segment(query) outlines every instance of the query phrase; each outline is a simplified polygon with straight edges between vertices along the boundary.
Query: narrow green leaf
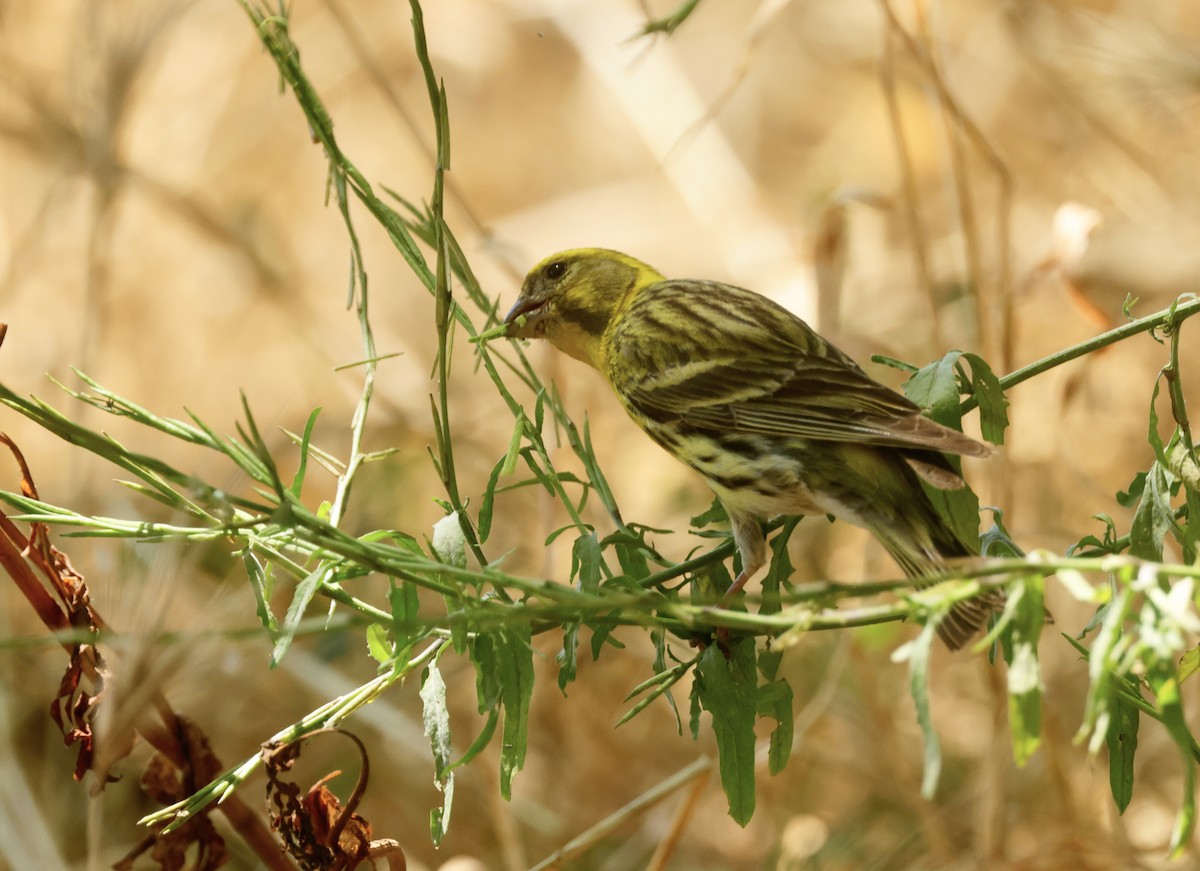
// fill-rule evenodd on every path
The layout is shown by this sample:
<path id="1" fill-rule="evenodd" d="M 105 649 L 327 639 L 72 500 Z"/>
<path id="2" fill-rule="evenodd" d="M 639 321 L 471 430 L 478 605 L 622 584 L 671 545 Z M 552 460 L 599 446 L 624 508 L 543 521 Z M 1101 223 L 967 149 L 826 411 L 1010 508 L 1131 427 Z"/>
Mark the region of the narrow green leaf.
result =
<path id="1" fill-rule="evenodd" d="M 541 434 L 545 432 L 545 408 L 547 397 L 544 389 L 539 391 L 535 400 L 534 417 L 534 428 L 536 433 Z"/>
<path id="2" fill-rule="evenodd" d="M 511 785 L 514 774 L 523 767 L 527 746 L 529 705 L 532 697 L 534 678 L 529 625 L 519 623 L 496 633 L 498 644 L 496 663 L 499 680 L 500 699 L 504 709 L 501 754 L 501 795 L 506 800 L 511 799 Z"/>
<path id="3" fill-rule="evenodd" d="M 476 738 L 459 759 L 455 760 L 447 769 L 453 770 L 470 763 L 490 743 L 499 722 L 499 710 L 491 710 L 482 730 Z"/>
<path id="4" fill-rule="evenodd" d="M 561 692 L 566 695 L 566 686 L 575 680 L 577 669 L 577 653 L 579 641 L 580 621 L 573 621 L 564 625 L 563 646 L 556 656 L 556 661 L 559 667 L 557 681 Z"/>
<path id="5" fill-rule="evenodd" d="M 242 558 L 256 603 L 256 612 L 263 625 L 269 632 L 274 633 L 278 627 L 277 621 L 269 606 L 273 585 L 273 573 L 272 564 L 268 563 L 265 568 L 248 548 L 242 551 Z"/>
<path id="6" fill-rule="evenodd" d="M 477 517 L 477 530 L 478 540 L 481 545 L 486 543 L 489 536 L 493 517 L 493 508 L 496 488 L 500 477 L 503 473 L 503 469 L 507 463 L 507 455 L 497 462 L 490 473 L 481 501 Z"/>
<path id="7" fill-rule="evenodd" d="M 651 677 L 635 688 L 625 697 L 626 701 L 650 688 L 650 692 L 621 717 L 615 727 L 619 727 L 633 718 L 659 697 L 664 695 L 671 703 L 671 708 L 676 710 L 669 690 L 695 665 L 695 660 L 685 663 L 681 663 L 668 670 L 657 672 Z M 682 725 L 676 712 L 676 718 L 680 734 L 682 734 Z"/>
<path id="8" fill-rule="evenodd" d="M 411 582 L 394 582 L 388 594 L 390 608 L 392 615 L 392 631 L 397 650 L 394 655 L 400 655 L 410 649 L 417 640 L 412 626 L 418 621 L 420 605 L 417 586 Z"/>
<path id="9" fill-rule="evenodd" d="M 611 635 L 617 624 L 611 619 L 607 619 L 607 615 L 601 615 L 590 620 L 588 624 L 592 631 L 592 635 L 590 647 L 593 660 L 599 659 L 605 645 L 609 644 L 619 649 L 624 649 L 624 645 Z"/>
<path id="10" fill-rule="evenodd" d="M 919 367 L 907 362 L 891 356 L 877 353 L 870 356 L 872 362 L 892 368 L 910 375 L 917 372 Z"/>
<path id="11" fill-rule="evenodd" d="M 307 420 L 299 448 L 299 463 L 290 490 L 296 498 L 300 497 L 306 474 L 312 435 L 317 418 L 321 412 L 321 408 L 317 407 L 310 414 Z"/>
<path id="12" fill-rule="evenodd" d="M 277 666 L 288 650 L 309 603 L 320 588 L 328 574 L 329 570 L 327 566 L 321 565 L 314 569 L 297 585 L 270 658 L 270 664 L 272 668 Z"/>
<path id="13" fill-rule="evenodd" d="M 478 525 L 478 540 L 481 545 L 487 542 L 492 524 L 494 501 L 499 478 L 510 476 L 515 471 L 517 463 L 522 454 L 520 450 L 525 426 L 527 422 L 523 414 L 518 414 L 515 423 L 508 448 L 503 458 L 493 467 L 483 494 L 477 519 Z"/>
<path id="14" fill-rule="evenodd" d="M 771 541 L 770 547 L 771 557 L 768 570 L 762 581 L 762 602 L 759 613 L 769 614 L 778 613 L 781 609 L 780 589 L 782 584 L 790 579 L 794 571 L 788 550 L 788 542 L 803 516 L 794 516 L 786 519 L 779 531 Z M 774 674 L 765 675 L 770 680 L 774 678 Z"/>
<path id="15" fill-rule="evenodd" d="M 500 468 L 500 476 L 507 476 L 513 474 L 516 468 L 519 457 L 525 429 L 528 422 L 523 413 L 518 413 L 515 419 L 509 445 Z"/>
<path id="16" fill-rule="evenodd" d="M 476 670 L 476 686 L 478 710 L 481 714 L 497 710 L 500 702 L 500 685 L 497 661 L 497 633 L 481 633 L 474 636 L 468 647 L 469 654 Z"/>
<path id="17" fill-rule="evenodd" d="M 440 169 L 450 170 L 450 132 L 448 102 L 444 82 L 439 82 L 438 94 L 439 98 L 435 109 L 439 133 L 438 138 L 438 164 Z"/>
<path id="18" fill-rule="evenodd" d="M 1156 405 L 1161 383 L 1167 367 L 1163 367 L 1155 381 L 1149 403 L 1147 433 L 1147 441 L 1153 449 L 1157 462 L 1166 465 L 1165 445 L 1159 432 L 1159 418 Z"/>
<path id="19" fill-rule="evenodd" d="M 1123 814 L 1131 800 L 1134 786 L 1134 764 L 1140 716 L 1139 708 L 1117 696 L 1114 701 L 1106 737 L 1109 760 L 1109 779 L 1112 796 L 1119 813 Z"/>
<path id="20" fill-rule="evenodd" d="M 670 651 L 667 641 L 667 632 L 659 625 L 650 630 L 651 639 L 655 648 L 655 654 L 652 668 L 657 673 L 661 673 L 667 670 L 667 657 Z M 675 699 L 668 687 L 663 694 L 675 718 L 678 734 L 682 736 L 683 732 L 683 726 L 681 716 Z M 686 664 L 681 664 L 680 671 L 680 676 L 696 664 L 694 659 Z M 677 661 L 672 652 L 671 659 Z"/>
<path id="21" fill-rule="evenodd" d="M 757 704 L 757 691 L 753 644 L 745 641 L 732 644 L 728 660 L 716 644 L 709 646 L 698 660 L 695 683 L 699 704 L 710 713 L 717 744 L 721 781 L 728 800 L 730 817 L 741 826 L 745 826 L 753 815 L 755 807 L 755 746 L 754 723 Z"/>

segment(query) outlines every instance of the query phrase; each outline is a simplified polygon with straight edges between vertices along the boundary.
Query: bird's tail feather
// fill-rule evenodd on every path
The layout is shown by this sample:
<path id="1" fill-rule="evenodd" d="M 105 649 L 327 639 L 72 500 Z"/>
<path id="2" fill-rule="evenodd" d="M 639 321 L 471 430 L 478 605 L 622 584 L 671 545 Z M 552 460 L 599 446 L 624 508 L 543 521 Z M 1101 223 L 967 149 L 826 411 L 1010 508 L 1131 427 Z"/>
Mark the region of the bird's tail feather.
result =
<path id="1" fill-rule="evenodd" d="M 978 554 L 961 542 L 929 505 L 930 516 L 920 527 L 902 532 L 893 528 L 872 530 L 909 578 L 919 578 L 939 571 L 948 559 L 974 556 Z M 992 614 L 1003 609 L 1006 599 L 1002 590 L 994 590 L 954 605 L 937 626 L 938 635 L 950 650 L 957 650 L 963 647 L 986 625 Z M 923 540 L 929 542 L 925 548 L 917 544 Z"/>

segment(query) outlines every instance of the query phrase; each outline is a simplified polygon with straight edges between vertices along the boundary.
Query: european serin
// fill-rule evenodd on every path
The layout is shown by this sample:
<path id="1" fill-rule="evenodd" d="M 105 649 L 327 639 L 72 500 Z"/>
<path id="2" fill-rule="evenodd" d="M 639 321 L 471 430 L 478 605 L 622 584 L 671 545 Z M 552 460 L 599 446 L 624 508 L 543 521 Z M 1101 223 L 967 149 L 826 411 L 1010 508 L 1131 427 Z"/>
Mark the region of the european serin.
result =
<path id="1" fill-rule="evenodd" d="M 509 338 L 545 338 L 558 349 L 596 368 L 611 384 L 628 414 L 661 447 L 703 475 L 727 511 L 743 567 L 728 593 L 735 594 L 766 562 L 766 548 L 761 521 L 777 515 L 829 514 L 868 529 L 910 577 L 918 577 L 935 570 L 945 559 L 973 554 L 935 510 L 918 479 L 945 490 L 964 486 L 944 454 L 987 456 L 991 447 L 928 419 L 913 402 L 870 378 L 855 362 L 778 304 L 752 291 L 708 280 L 668 280 L 648 265 L 622 253 L 601 249 L 576 249 L 555 254 L 532 268 L 506 321 Z M 963 645 L 989 617 L 995 597 L 958 603 L 939 625 L 939 634 L 953 650 Z"/>

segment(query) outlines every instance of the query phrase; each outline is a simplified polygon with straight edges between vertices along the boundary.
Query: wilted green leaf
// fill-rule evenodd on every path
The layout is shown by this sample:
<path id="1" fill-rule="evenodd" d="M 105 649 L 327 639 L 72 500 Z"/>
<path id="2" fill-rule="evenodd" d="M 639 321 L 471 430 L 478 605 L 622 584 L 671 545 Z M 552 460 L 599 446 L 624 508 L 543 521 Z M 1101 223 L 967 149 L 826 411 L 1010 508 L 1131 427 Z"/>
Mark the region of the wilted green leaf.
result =
<path id="1" fill-rule="evenodd" d="M 700 514 L 690 518 L 690 523 L 693 528 L 700 529 L 710 525 L 727 523 L 728 519 L 727 515 L 723 506 L 715 496 L 712 502 L 708 509 Z"/>
<path id="2" fill-rule="evenodd" d="M 989 365 L 978 355 L 971 353 L 965 353 L 962 358 L 969 363 L 971 375 L 971 393 L 978 402 L 981 433 L 984 439 L 993 444 L 1000 445 L 1004 444 L 1004 435 L 1009 423 L 1007 413 L 1008 401 L 999 380 Z"/>
<path id="3" fill-rule="evenodd" d="M 393 648 L 388 639 L 388 629 L 380 623 L 372 623 L 366 627 L 366 638 L 369 655 L 381 664 L 387 664 L 393 661 Z"/>
<path id="4" fill-rule="evenodd" d="M 933 797 L 939 780 L 942 760 L 938 736 L 932 724 L 928 695 L 928 670 L 932 646 L 936 631 L 937 620 L 930 619 L 923 627 L 917 638 L 898 649 L 893 656 L 894 661 L 908 661 L 910 673 L 910 692 L 914 702 L 918 722 L 921 728 L 924 741 L 924 760 L 922 786 L 922 795 L 929 800 Z"/>
<path id="5" fill-rule="evenodd" d="M 435 784 L 444 797 L 442 807 L 431 811 L 431 835 L 435 846 L 439 845 L 449 826 L 453 792 L 453 774 L 450 767 L 453 750 L 451 745 L 449 715 L 446 705 L 446 687 L 435 661 L 426 669 L 419 695 L 423 705 L 423 717 L 424 731 L 430 741 L 435 771 Z"/>
<path id="6" fill-rule="evenodd" d="M 1153 561 L 1161 561 L 1163 540 L 1174 522 L 1170 490 L 1163 467 L 1156 461 L 1147 474 L 1143 492 L 1131 525 L 1129 555 Z"/>

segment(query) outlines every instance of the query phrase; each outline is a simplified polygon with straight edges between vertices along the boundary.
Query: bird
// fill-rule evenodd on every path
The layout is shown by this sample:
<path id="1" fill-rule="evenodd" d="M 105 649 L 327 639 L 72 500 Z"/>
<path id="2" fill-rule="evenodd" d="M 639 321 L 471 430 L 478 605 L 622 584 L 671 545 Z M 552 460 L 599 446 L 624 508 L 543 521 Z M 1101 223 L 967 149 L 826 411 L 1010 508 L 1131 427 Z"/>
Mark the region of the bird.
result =
<path id="1" fill-rule="evenodd" d="M 938 570 L 950 559 L 977 555 L 938 514 L 920 481 L 945 490 L 966 486 L 946 455 L 988 457 L 991 446 L 931 420 L 917 404 L 870 377 L 857 363 L 783 306 L 753 291 L 711 280 L 672 280 L 630 255 L 603 248 L 577 248 L 553 254 L 531 268 L 504 323 L 508 339 L 540 339 L 601 372 L 629 416 L 652 440 L 703 477 L 726 511 L 742 567 L 722 601 L 728 603 L 767 562 L 763 522 L 779 515 L 824 514 L 868 529 L 909 577 L 920 578 Z M 967 644 L 998 606 L 993 595 L 957 602 L 936 628 L 951 650 Z"/>

